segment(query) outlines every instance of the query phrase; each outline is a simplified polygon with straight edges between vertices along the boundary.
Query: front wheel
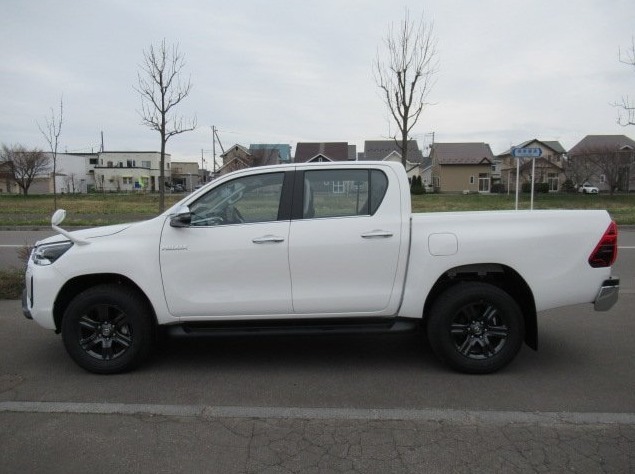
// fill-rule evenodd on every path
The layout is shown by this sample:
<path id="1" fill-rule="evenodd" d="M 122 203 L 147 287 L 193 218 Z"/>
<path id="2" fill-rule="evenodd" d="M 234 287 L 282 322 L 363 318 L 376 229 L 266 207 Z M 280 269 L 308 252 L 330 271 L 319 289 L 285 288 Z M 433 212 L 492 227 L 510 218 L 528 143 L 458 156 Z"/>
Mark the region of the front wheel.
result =
<path id="1" fill-rule="evenodd" d="M 93 287 L 83 292 L 73 299 L 64 313 L 61 330 L 63 342 L 68 353 L 77 364 L 86 370 L 94 373 L 109 374 L 127 371 L 137 366 L 150 352 L 153 339 L 153 324 L 147 306 L 135 292 L 119 285 L 109 284 Z"/>
<path id="2" fill-rule="evenodd" d="M 512 297 L 500 288 L 490 284 L 478 282 L 467 282 L 455 285 L 440 295 L 433 305 L 427 323 L 427 332 L 430 345 L 434 353 L 443 361 L 455 369 L 467 373 L 481 374 L 495 372 L 511 362 L 520 349 L 524 338 L 524 319 L 521 311 Z"/>

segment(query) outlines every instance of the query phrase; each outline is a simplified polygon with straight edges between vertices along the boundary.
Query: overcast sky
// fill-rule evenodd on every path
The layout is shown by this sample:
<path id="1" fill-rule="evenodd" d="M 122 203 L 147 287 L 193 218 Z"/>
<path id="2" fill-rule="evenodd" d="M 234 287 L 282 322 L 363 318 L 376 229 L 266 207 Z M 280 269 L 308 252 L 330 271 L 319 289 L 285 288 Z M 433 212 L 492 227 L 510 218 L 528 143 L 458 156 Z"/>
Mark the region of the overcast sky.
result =
<path id="1" fill-rule="evenodd" d="M 425 110 L 412 135 L 423 146 L 430 144 L 432 131 L 437 142 L 488 142 L 496 154 L 527 139 L 558 140 L 567 150 L 588 134 L 625 134 L 635 139 L 635 127 L 625 128 L 616 124 L 617 112 L 610 104 L 627 94 L 635 97 L 635 69 L 618 62 L 619 49 L 630 47 L 635 31 L 635 0 L 432 0 L 428 1 L 364 0 L 279 1 L 151 0 L 0 0 L 0 144 L 47 148 L 38 127 L 63 95 L 64 115 L 61 151 L 98 151 L 103 130 L 106 150 L 159 150 L 159 134 L 141 125 L 139 95 L 133 88 L 145 49 L 165 38 L 168 43 L 178 43 L 186 59 L 185 73 L 191 76 L 193 91 L 177 112 L 186 117 L 197 116 L 198 130 L 171 138 L 167 147 L 174 160 L 200 160 L 202 148 L 210 159 L 212 146 L 211 125 L 217 126 L 223 146 L 257 143 L 290 143 L 294 149 L 298 141 L 347 141 L 362 150 L 364 140 L 386 138 L 393 129 L 373 78 L 372 63 L 391 22 L 399 22 L 407 5 L 415 18 L 425 9 L 426 18 L 433 21 L 438 44 L 439 71 L 429 100 L 435 104 Z"/>

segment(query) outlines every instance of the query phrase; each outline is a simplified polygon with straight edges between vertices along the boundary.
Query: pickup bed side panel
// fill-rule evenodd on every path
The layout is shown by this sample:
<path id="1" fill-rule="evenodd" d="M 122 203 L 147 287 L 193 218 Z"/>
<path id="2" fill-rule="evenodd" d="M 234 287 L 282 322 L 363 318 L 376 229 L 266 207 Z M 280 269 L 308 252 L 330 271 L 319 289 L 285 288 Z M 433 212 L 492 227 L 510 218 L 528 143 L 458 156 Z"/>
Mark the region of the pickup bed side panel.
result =
<path id="1" fill-rule="evenodd" d="M 412 218 L 412 238 L 410 262 L 400 316 L 420 318 L 427 296 L 437 280 L 451 269 L 470 264 L 496 264 L 508 266 L 517 272 L 525 281 L 533 293 L 537 311 L 568 305 L 593 302 L 602 281 L 610 277 L 611 268 L 592 268 L 588 263 L 588 258 L 611 222 L 609 215 L 604 211 L 518 211 L 414 214 Z"/>

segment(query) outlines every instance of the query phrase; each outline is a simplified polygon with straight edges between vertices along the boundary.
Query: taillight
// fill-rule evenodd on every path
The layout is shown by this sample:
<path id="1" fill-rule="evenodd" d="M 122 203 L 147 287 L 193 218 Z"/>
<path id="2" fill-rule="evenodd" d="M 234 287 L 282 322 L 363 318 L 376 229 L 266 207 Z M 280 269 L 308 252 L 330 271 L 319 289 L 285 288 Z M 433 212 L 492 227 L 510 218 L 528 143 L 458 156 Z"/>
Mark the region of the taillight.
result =
<path id="1" fill-rule="evenodd" d="M 591 267 L 598 268 L 612 266 L 616 259 L 617 255 L 617 242 L 618 232 L 616 222 L 612 222 L 609 226 L 590 256 L 588 261 Z"/>

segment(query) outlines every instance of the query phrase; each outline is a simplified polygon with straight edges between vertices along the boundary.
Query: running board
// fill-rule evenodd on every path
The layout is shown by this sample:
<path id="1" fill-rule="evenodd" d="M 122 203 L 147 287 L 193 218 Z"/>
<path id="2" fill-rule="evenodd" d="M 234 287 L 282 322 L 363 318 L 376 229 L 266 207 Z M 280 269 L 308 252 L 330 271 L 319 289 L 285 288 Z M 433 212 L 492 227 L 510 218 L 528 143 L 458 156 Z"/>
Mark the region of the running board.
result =
<path id="1" fill-rule="evenodd" d="M 351 319 L 332 321 L 322 320 L 313 320 L 237 321 L 225 321 L 200 323 L 196 322 L 185 323 L 178 325 L 165 326 L 165 330 L 169 336 L 180 338 L 201 337 L 222 337 L 260 335 L 278 336 L 283 335 L 319 335 L 396 333 L 411 332 L 419 327 L 420 320 L 412 319 L 381 319 L 373 318 L 360 320 Z"/>

